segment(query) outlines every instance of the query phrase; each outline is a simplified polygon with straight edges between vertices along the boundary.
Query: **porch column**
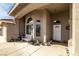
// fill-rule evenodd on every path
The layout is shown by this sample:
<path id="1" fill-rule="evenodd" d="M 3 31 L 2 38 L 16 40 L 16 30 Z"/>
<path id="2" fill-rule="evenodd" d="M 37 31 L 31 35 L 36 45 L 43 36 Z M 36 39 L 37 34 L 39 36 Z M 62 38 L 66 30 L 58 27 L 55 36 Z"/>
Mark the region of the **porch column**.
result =
<path id="1" fill-rule="evenodd" d="M 45 10 L 45 14 L 44 25 L 44 38 L 43 42 L 46 43 L 47 39 L 46 38 L 46 12 Z"/>
<path id="2" fill-rule="evenodd" d="M 36 29 L 35 31 L 36 27 L 35 20 L 33 20 L 33 39 L 35 39 L 36 35 Z"/>
<path id="3" fill-rule="evenodd" d="M 42 26 L 43 24 L 42 28 L 43 32 L 42 30 L 43 38 L 43 43 L 46 43 L 47 41 L 46 29 L 46 21 L 47 23 L 46 18 L 46 12 L 48 11 L 44 10 L 42 11 L 44 11 L 43 15 Z"/>
<path id="4" fill-rule="evenodd" d="M 72 43 L 72 4 L 70 4 L 69 11 L 69 19 L 70 31 L 68 43 L 69 55 L 71 55 Z"/>
<path id="5" fill-rule="evenodd" d="M 74 3 L 72 6 L 72 48 L 71 55 L 79 55 L 79 4 L 78 3 Z"/>

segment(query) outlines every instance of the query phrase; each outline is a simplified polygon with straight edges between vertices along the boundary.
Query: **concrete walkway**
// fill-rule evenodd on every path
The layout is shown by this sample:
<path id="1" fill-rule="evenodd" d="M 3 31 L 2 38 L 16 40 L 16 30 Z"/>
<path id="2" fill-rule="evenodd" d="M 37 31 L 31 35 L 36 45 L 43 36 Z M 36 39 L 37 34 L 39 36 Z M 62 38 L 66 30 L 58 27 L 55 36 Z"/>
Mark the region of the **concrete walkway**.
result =
<path id="1" fill-rule="evenodd" d="M 50 46 L 41 46 L 43 45 L 38 46 L 30 45 L 31 44 L 24 42 L 26 43 L 22 42 L 12 42 L 8 43 L 0 43 L 0 56 L 67 56 L 66 49 L 67 47 L 63 45 L 58 44 L 54 44 Z"/>

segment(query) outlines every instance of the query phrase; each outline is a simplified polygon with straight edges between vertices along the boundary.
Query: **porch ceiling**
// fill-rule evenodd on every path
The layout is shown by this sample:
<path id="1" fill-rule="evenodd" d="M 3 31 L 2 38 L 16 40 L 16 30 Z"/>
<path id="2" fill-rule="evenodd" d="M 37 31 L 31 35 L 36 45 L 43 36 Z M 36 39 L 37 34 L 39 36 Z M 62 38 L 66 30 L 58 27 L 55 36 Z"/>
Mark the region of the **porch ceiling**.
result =
<path id="1" fill-rule="evenodd" d="M 33 3 L 29 4 L 17 4 L 19 5 L 15 7 L 17 8 L 14 8 L 12 12 L 11 11 L 9 15 L 12 15 L 16 17 L 14 18 L 20 18 L 24 16 L 26 14 L 27 14 L 32 11 L 40 9 L 45 9 L 49 11 L 51 13 L 57 13 L 62 11 L 69 10 L 69 5 L 70 7 L 69 3 L 49 3 L 51 4 L 47 3 L 49 4 L 41 3 Z"/>
<path id="2" fill-rule="evenodd" d="M 52 5 L 52 3 L 48 5 L 41 8 L 41 9 L 45 9 L 49 11 L 51 13 L 56 13 L 65 11 L 69 10 L 70 4 L 68 3 L 53 3 Z"/>
<path id="3" fill-rule="evenodd" d="M 18 19 L 31 12 L 35 10 L 45 6 L 49 4 L 50 3 L 30 3 L 29 5 L 24 7 L 23 9 L 22 7 L 22 11 L 21 9 L 15 16 L 14 14 L 15 18 L 19 18 Z"/>

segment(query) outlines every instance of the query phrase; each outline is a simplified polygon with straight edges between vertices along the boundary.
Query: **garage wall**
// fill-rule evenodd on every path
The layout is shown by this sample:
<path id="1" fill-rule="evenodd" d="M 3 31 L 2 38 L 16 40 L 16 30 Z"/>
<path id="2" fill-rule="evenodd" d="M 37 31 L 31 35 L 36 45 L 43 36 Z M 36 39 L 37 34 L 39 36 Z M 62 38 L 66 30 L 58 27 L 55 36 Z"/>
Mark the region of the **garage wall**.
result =
<path id="1" fill-rule="evenodd" d="M 1 35 L 0 38 L 0 42 L 6 42 L 7 38 L 7 24 L 4 24 L 0 25 L 0 27 L 4 28 L 2 29 L 3 33 L 2 37 Z"/>
<path id="2" fill-rule="evenodd" d="M 7 41 L 10 41 L 12 39 L 16 39 L 19 35 L 19 21 L 20 20 L 16 19 L 16 24 L 7 24 Z"/>

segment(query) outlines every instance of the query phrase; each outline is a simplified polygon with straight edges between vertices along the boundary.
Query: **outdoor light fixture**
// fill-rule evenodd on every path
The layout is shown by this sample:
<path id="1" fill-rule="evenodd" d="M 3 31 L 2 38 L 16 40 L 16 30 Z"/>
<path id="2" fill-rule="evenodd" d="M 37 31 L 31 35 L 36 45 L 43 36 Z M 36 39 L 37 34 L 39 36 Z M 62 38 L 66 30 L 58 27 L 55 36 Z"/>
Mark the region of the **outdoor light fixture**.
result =
<path id="1" fill-rule="evenodd" d="M 54 20 L 56 21 L 52 21 L 55 23 L 62 23 L 58 20 Z"/>

